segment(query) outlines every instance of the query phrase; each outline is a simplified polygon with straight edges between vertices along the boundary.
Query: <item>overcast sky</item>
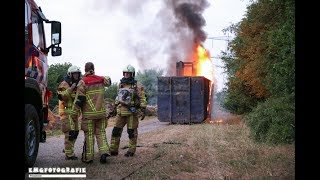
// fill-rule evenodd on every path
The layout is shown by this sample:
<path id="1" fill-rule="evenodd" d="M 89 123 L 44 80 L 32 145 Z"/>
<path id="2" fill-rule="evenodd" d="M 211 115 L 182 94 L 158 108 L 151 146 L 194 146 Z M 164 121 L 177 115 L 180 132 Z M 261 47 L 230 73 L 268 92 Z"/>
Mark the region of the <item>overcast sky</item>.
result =
<path id="1" fill-rule="evenodd" d="M 128 64 L 133 65 L 137 71 L 152 68 L 163 68 L 165 71 L 174 66 L 176 61 L 184 61 L 185 55 L 193 39 L 189 36 L 191 31 L 184 27 L 176 28 L 182 24 L 174 17 L 172 9 L 173 4 L 180 1 L 185 2 L 193 2 L 201 7 L 199 11 L 205 21 L 205 25 L 201 25 L 201 29 L 206 33 L 207 38 L 202 44 L 210 53 L 212 57 L 217 57 L 221 56 L 221 51 L 226 50 L 227 45 L 226 41 L 207 39 L 212 37 L 227 36 L 221 30 L 240 21 L 246 12 L 246 7 L 250 4 L 249 0 L 148 0 L 38 0 L 34 0 L 41 8 L 47 19 L 60 21 L 62 24 L 62 55 L 58 57 L 48 57 L 50 64 L 69 62 L 80 67 L 84 74 L 84 64 L 88 61 L 95 63 L 95 70 L 97 75 L 109 75 L 113 82 L 118 82 L 122 77 L 122 69 Z M 222 88 L 225 79 L 222 73 L 223 69 L 218 67 L 222 65 L 220 60 L 216 58 L 212 58 L 213 70 L 217 83 L 216 87 L 219 92 Z M 48 32 L 47 37 L 50 37 Z"/>

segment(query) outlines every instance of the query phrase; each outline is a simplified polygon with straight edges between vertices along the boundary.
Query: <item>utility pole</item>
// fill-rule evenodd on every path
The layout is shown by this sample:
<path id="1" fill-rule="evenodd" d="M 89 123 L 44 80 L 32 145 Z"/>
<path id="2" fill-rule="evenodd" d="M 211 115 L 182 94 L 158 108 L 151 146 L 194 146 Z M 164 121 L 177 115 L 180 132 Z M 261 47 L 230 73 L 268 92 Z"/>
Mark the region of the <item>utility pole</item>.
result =
<path id="1" fill-rule="evenodd" d="M 213 46 L 213 41 L 215 40 L 222 41 L 226 41 L 228 44 L 230 40 L 231 39 L 229 35 L 225 36 L 221 36 L 211 37 L 206 38 L 212 40 L 212 48 Z M 225 76 L 224 74 L 220 74 L 222 75 L 222 86 L 226 85 L 225 84 L 226 78 L 225 80 Z M 217 59 L 221 60 L 221 57 L 217 56 L 212 56 L 209 58 L 213 59 Z M 218 68 L 222 68 L 222 69 L 225 67 L 215 64 L 213 64 L 214 66 Z"/>
<path id="2" fill-rule="evenodd" d="M 213 37 L 209 37 L 206 39 L 211 39 L 212 41 L 212 48 L 213 46 L 213 40 L 216 40 L 227 41 L 229 44 L 230 38 L 229 34 L 228 36 L 221 36 Z"/>

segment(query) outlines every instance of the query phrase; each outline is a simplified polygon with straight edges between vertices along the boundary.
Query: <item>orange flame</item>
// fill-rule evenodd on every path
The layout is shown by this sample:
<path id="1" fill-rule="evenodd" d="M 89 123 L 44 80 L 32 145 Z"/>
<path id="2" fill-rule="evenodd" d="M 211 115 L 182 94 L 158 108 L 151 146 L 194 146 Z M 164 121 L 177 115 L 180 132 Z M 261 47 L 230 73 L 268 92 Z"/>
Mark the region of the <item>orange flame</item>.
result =
<path id="1" fill-rule="evenodd" d="M 196 63 L 197 69 L 196 75 L 199 76 L 203 76 L 212 81 L 213 83 L 213 65 L 210 59 L 210 57 L 209 53 L 203 46 L 199 45 L 197 47 L 197 59 Z"/>

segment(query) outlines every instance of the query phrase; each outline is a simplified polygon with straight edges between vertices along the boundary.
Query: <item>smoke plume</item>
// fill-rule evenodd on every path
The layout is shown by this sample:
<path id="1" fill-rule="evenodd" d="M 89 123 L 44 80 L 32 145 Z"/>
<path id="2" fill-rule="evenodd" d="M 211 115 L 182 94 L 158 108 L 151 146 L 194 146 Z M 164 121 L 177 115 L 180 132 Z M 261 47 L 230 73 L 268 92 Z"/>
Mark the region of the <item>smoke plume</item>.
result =
<path id="1" fill-rule="evenodd" d="M 122 32 L 121 37 L 123 44 L 125 53 L 128 53 L 133 59 L 138 61 L 139 69 L 151 68 L 157 66 L 162 68 L 166 71 L 166 75 L 175 75 L 176 71 L 176 62 L 181 61 L 189 61 L 194 57 L 192 52 L 195 47 L 205 41 L 207 35 L 202 29 L 206 24 L 206 22 L 202 15 L 205 9 L 209 7 L 209 3 L 205 0 L 134 0 L 127 1 L 121 0 L 117 1 L 103 0 L 96 0 L 96 8 L 102 9 L 104 6 L 109 13 L 121 13 L 127 17 L 125 24 L 127 29 L 120 31 Z"/>

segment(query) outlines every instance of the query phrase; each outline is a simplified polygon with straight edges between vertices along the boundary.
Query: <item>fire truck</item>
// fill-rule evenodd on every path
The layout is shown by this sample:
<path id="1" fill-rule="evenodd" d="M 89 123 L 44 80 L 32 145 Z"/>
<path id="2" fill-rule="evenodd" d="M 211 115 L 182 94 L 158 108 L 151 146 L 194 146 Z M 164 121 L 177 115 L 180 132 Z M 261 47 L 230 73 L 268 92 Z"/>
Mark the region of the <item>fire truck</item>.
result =
<path id="1" fill-rule="evenodd" d="M 44 131 L 44 127 L 48 122 L 48 102 L 53 93 L 48 88 L 48 64 L 47 57 L 51 49 L 51 56 L 60 56 L 62 52 L 60 45 L 61 41 L 61 23 L 58 21 L 51 21 L 46 18 L 41 9 L 35 2 L 34 0 L 25 0 L 25 88 L 24 92 L 25 102 L 25 167 L 32 167 L 35 163 L 38 154 L 39 142 L 46 142 L 46 132 Z M 51 25 L 51 42 L 46 41 L 46 34 L 45 22 L 49 32 Z"/>

